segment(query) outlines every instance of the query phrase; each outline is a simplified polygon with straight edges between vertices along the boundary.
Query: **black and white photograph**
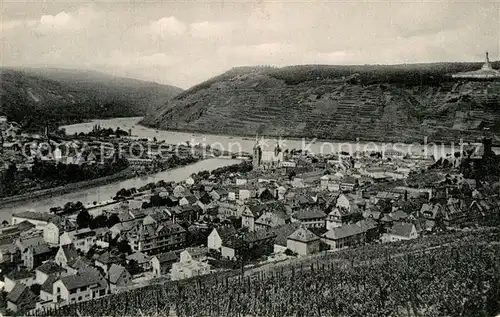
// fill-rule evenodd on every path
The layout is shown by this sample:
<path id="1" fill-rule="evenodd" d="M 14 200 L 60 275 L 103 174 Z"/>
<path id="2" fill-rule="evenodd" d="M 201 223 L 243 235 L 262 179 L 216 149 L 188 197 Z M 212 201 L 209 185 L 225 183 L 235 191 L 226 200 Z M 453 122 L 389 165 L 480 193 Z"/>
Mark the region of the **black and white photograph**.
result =
<path id="1" fill-rule="evenodd" d="M 0 0 L 0 316 L 79 317 L 87 316 L 202 317 L 500 317 L 500 0 Z"/>

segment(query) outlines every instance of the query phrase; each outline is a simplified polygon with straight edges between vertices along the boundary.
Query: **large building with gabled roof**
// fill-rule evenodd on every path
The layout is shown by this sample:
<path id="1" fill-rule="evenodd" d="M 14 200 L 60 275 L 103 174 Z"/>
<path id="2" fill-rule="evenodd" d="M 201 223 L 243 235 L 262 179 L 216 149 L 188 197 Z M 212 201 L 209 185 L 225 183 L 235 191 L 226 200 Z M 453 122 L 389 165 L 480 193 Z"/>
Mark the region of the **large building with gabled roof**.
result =
<path id="1" fill-rule="evenodd" d="M 290 235 L 288 236 L 287 241 L 287 248 L 292 251 L 300 255 L 307 255 L 318 252 L 320 249 L 320 238 L 312 232 L 303 226 L 301 226 L 295 231 Z"/>

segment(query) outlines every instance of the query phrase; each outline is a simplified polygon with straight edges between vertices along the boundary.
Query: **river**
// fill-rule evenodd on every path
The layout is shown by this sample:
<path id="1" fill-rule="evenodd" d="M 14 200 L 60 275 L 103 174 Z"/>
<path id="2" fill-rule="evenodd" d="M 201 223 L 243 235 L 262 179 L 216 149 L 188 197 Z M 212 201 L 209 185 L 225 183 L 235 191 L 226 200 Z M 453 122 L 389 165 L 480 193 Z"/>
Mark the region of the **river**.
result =
<path id="1" fill-rule="evenodd" d="M 158 130 L 147 128 L 137 124 L 142 118 L 141 117 L 129 117 L 125 118 L 118 118 L 106 120 L 94 120 L 91 122 L 65 126 L 66 133 L 70 135 L 76 133 L 92 131 L 93 125 L 98 124 L 103 128 L 111 128 L 115 130 L 119 128 L 126 131 L 131 130 L 133 136 L 139 138 L 147 138 L 151 139 L 156 137 L 159 141 L 164 140 L 170 144 L 184 143 L 188 141 L 192 144 L 203 144 L 226 151 L 235 152 L 247 152 L 251 153 L 255 143 L 255 138 L 244 138 L 235 136 L 217 135 Z M 450 144 L 426 145 L 424 139 L 421 144 L 414 144 L 370 142 L 333 141 L 311 140 L 284 139 L 279 142 L 282 148 L 307 150 L 311 153 L 319 153 L 323 154 L 340 152 L 338 150 L 352 153 L 358 151 L 383 151 L 387 149 L 394 149 L 404 153 L 410 153 L 431 156 L 437 158 L 442 157 L 460 150 L 459 144 L 451 145 Z M 262 139 L 263 148 L 272 149 L 278 141 L 275 137 L 267 139 Z M 500 148 L 494 148 L 495 152 L 500 153 Z"/>
<path id="2" fill-rule="evenodd" d="M 170 181 L 181 181 L 185 179 L 190 175 L 204 170 L 213 170 L 220 167 L 236 164 L 242 162 L 239 160 L 213 158 L 194 163 L 194 164 L 162 172 L 146 177 L 140 177 L 117 182 L 97 187 L 85 189 L 53 197 L 39 199 L 32 201 L 14 203 L 0 208 L 0 222 L 6 220 L 10 222 L 12 213 L 30 210 L 44 212 L 48 212 L 51 207 L 58 206 L 62 206 L 67 202 L 73 202 L 80 201 L 85 204 L 91 203 L 95 201 L 101 201 L 108 200 L 114 196 L 119 189 L 124 188 L 140 187 L 151 182 L 156 182 L 161 180 Z"/>

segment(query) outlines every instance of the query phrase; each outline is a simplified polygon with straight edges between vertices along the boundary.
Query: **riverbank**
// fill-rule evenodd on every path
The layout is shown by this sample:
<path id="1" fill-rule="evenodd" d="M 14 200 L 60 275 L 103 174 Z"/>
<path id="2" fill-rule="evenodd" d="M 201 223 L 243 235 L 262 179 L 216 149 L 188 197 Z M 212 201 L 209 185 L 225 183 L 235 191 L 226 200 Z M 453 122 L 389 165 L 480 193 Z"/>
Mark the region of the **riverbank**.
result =
<path id="1" fill-rule="evenodd" d="M 48 198 L 73 192 L 82 189 L 106 185 L 114 182 L 133 178 L 137 176 L 135 172 L 132 169 L 128 168 L 112 175 L 90 180 L 67 184 L 67 185 L 51 188 L 30 192 L 24 194 L 1 198 L 0 199 L 0 207 L 5 207 L 15 205 L 16 203 L 30 201 L 43 198 Z"/>

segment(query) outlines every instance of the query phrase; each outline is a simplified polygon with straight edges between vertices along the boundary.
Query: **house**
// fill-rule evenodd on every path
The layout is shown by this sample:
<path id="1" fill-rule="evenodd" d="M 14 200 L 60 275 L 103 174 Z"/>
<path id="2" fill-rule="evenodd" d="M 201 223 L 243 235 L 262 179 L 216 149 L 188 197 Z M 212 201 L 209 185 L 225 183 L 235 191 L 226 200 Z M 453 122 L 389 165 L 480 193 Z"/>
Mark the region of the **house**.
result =
<path id="1" fill-rule="evenodd" d="M 36 304 L 36 295 L 31 291 L 29 287 L 19 282 L 8 294 L 6 298 L 7 302 L 7 308 L 13 312 L 19 314 L 26 313 L 32 309 L 34 309 Z"/>
<path id="2" fill-rule="evenodd" d="M 179 280 L 196 276 L 204 275 L 210 273 L 210 265 L 205 262 L 208 249 L 206 248 L 197 247 L 195 248 L 188 248 L 184 250 L 180 253 L 179 262 L 172 263 L 171 274 L 171 280 Z"/>
<path id="3" fill-rule="evenodd" d="M 220 251 L 222 246 L 223 242 L 228 240 L 235 236 L 236 236 L 237 232 L 235 228 L 232 226 L 226 226 L 224 227 L 214 228 L 207 238 L 207 246 L 209 249 L 216 250 Z"/>
<path id="4" fill-rule="evenodd" d="M 418 236 L 417 230 L 414 224 L 410 223 L 395 222 L 390 229 L 388 229 L 386 233 L 383 234 L 381 238 L 382 242 L 391 242 L 416 239 Z"/>
<path id="5" fill-rule="evenodd" d="M 285 213 L 278 213 L 274 212 L 266 211 L 255 221 L 255 230 L 264 230 L 276 227 L 290 223 L 290 216 L 289 216 Z"/>
<path id="6" fill-rule="evenodd" d="M 244 201 L 249 199 L 253 197 L 251 196 L 254 196 L 254 190 L 253 190 L 249 188 L 240 188 L 238 194 L 238 198 L 240 201 Z"/>
<path id="7" fill-rule="evenodd" d="M 370 218 L 366 219 L 364 219 L 357 222 L 356 221 L 356 225 L 360 227 L 365 236 L 365 241 L 367 242 L 371 242 L 377 240 L 379 237 L 379 232 L 378 223 L 374 220 Z"/>
<path id="8" fill-rule="evenodd" d="M 189 176 L 185 181 L 186 185 L 191 186 L 192 186 L 199 181 L 199 177 L 195 174 L 193 174 Z"/>
<path id="9" fill-rule="evenodd" d="M 51 249 L 48 244 L 44 243 L 36 246 L 29 247 L 22 253 L 21 257 L 23 261 L 25 267 L 29 269 L 33 269 L 33 268 L 38 266 L 51 257 L 54 256 L 57 250 L 56 248 Z"/>
<path id="10" fill-rule="evenodd" d="M 55 262 L 59 265 L 63 267 L 66 267 L 68 263 L 78 258 L 78 254 L 73 244 L 67 244 L 69 245 L 64 245 L 60 246 L 58 251 L 56 254 L 55 258 Z"/>
<path id="11" fill-rule="evenodd" d="M 60 242 L 60 237 L 63 232 L 67 231 L 71 231 L 76 229 L 76 225 L 70 222 L 67 218 L 63 217 L 56 217 L 49 222 L 43 229 L 43 239 L 50 245 L 59 246 Z"/>
<path id="12" fill-rule="evenodd" d="M 236 186 L 242 186 L 247 185 L 247 180 L 248 179 L 239 177 L 235 179 L 235 182 Z"/>
<path id="13" fill-rule="evenodd" d="M 129 241 L 133 252 L 139 251 L 148 254 L 154 254 L 179 249 L 185 245 L 186 241 L 186 230 L 178 224 L 168 221 L 160 223 L 154 223 L 145 225 L 141 223 L 137 224 L 127 235 Z"/>
<path id="14" fill-rule="evenodd" d="M 210 273 L 210 265 L 207 263 L 195 260 L 189 260 L 177 262 L 172 264 L 171 275 L 171 279 L 175 281 L 176 280 L 180 280 L 197 276 L 205 275 Z"/>
<path id="15" fill-rule="evenodd" d="M 34 225 L 28 221 L 24 221 L 15 225 L 9 225 L 5 227 L 0 228 L 0 244 L 6 244 L 6 240 L 8 240 L 8 243 L 12 243 L 12 242 L 20 237 L 23 233 L 27 233 L 36 230 Z"/>
<path id="16" fill-rule="evenodd" d="M 48 261 L 38 266 L 35 270 L 35 283 L 39 285 L 43 285 L 50 275 L 59 276 L 66 272 L 66 270 L 59 265 L 53 261 Z"/>
<path id="17" fill-rule="evenodd" d="M 94 265 L 103 269 L 104 272 L 108 272 L 110 268 L 113 264 L 121 264 L 126 261 L 125 260 L 121 255 L 110 251 L 106 251 L 97 257 L 94 262 Z"/>
<path id="18" fill-rule="evenodd" d="M 110 243 L 112 239 L 112 233 L 110 229 L 108 228 L 96 228 L 95 230 L 94 228 L 95 236 L 95 245 L 101 248 L 108 248 Z M 92 246 L 89 247 L 92 248 Z"/>
<path id="19" fill-rule="evenodd" d="M 9 293 L 14 287 L 15 285 L 20 283 L 29 286 L 33 285 L 35 282 L 35 273 L 31 272 L 24 268 L 18 266 L 4 276 L 4 290 Z"/>
<path id="20" fill-rule="evenodd" d="M 301 223 L 304 227 L 309 228 L 318 228 L 325 227 L 325 222 L 327 215 L 323 211 L 316 207 L 311 207 L 304 210 L 301 210 L 294 213 L 291 218 L 291 222 L 297 222 Z"/>
<path id="21" fill-rule="evenodd" d="M 170 251 L 171 252 L 161 253 L 157 254 L 151 257 L 150 264 L 153 272 L 156 277 L 167 274 L 170 270 L 172 266 L 173 263 L 177 262 L 178 258 L 178 257 L 174 252 Z"/>
<path id="22" fill-rule="evenodd" d="M 196 196 L 194 195 L 187 195 L 185 196 L 179 200 L 179 205 L 181 206 L 188 205 L 192 205 L 196 204 L 198 200 Z"/>
<path id="23" fill-rule="evenodd" d="M 235 260 L 243 252 L 250 256 L 253 254 L 252 250 L 259 249 L 258 256 L 263 255 L 262 252 L 266 253 L 265 252 L 266 249 L 270 251 L 271 254 L 273 247 L 273 242 L 276 237 L 276 233 L 271 231 L 263 230 L 256 231 L 248 232 L 234 236 L 227 241 L 223 241 L 221 248 L 221 257 L 231 260 Z"/>
<path id="24" fill-rule="evenodd" d="M 320 185 L 321 189 L 325 190 L 328 189 L 330 179 L 330 175 L 326 174 L 327 175 L 323 175 L 320 179 Z"/>
<path id="25" fill-rule="evenodd" d="M 191 260 L 204 261 L 206 260 L 208 252 L 208 248 L 202 247 L 191 247 L 183 250 L 180 254 L 180 262 L 186 262 Z"/>
<path id="26" fill-rule="evenodd" d="M 20 251 L 16 246 L 15 244 L 6 242 L 8 243 L 1 245 L 0 246 L 0 263 L 10 263 L 18 261 L 20 257 Z"/>
<path id="27" fill-rule="evenodd" d="M 353 200 L 351 200 L 344 195 L 340 195 L 337 200 L 336 207 L 331 210 L 328 214 L 326 221 L 326 229 L 329 230 L 333 228 L 340 227 L 346 224 L 352 220 L 358 215 L 361 216 L 361 214 L 358 207 Z"/>
<path id="28" fill-rule="evenodd" d="M 106 295 L 108 292 L 108 284 L 102 275 L 96 270 L 89 267 L 81 270 L 76 274 L 58 278 L 53 284 L 53 300 L 57 306 L 63 306 L 99 298 Z"/>
<path id="29" fill-rule="evenodd" d="M 249 231 L 254 231 L 255 229 L 255 221 L 261 216 L 264 211 L 264 209 L 263 204 L 257 203 L 254 203 L 250 204 L 241 206 L 240 211 L 242 219 L 242 227 L 248 228 Z"/>
<path id="30" fill-rule="evenodd" d="M 15 240 L 15 244 L 19 249 L 22 255 L 28 248 L 44 244 L 46 244 L 44 241 L 42 236 L 38 234 L 41 231 L 37 231 L 32 234 L 23 235 L 19 237 L 19 238 Z"/>
<path id="31" fill-rule="evenodd" d="M 124 267 L 120 265 L 114 264 L 112 264 L 107 274 L 107 278 L 109 283 L 110 291 L 115 292 L 120 288 L 125 286 L 129 283 L 132 278 L 131 274 Z"/>
<path id="32" fill-rule="evenodd" d="M 173 191 L 173 195 L 178 198 L 182 198 L 183 197 L 185 192 L 186 192 L 186 188 L 185 187 L 181 185 L 177 185 L 174 189 Z"/>
<path id="33" fill-rule="evenodd" d="M 242 206 L 234 202 L 217 202 L 217 208 L 218 206 L 217 214 L 218 214 L 220 218 L 224 219 L 231 218 L 241 218 L 243 210 Z"/>
<path id="34" fill-rule="evenodd" d="M 126 236 L 128 233 L 130 231 L 135 227 L 136 223 L 132 222 L 127 222 L 125 223 L 118 223 L 114 225 L 114 226 L 110 228 L 111 236 L 112 239 L 114 239 L 118 236 Z"/>
<path id="35" fill-rule="evenodd" d="M 43 308 L 46 304 L 49 308 L 52 304 L 53 300 L 53 286 L 54 282 L 56 282 L 60 276 L 54 275 L 49 275 L 40 288 L 40 295 L 39 295 L 41 302 L 37 302 L 37 308 Z"/>
<path id="36" fill-rule="evenodd" d="M 182 220 L 191 222 L 197 220 L 199 215 L 201 214 L 203 210 L 202 210 L 200 206 L 196 205 L 185 205 L 172 207 L 171 206 L 170 211 L 172 214 L 172 220 L 174 223 Z"/>
<path id="37" fill-rule="evenodd" d="M 151 257 L 141 252 L 136 252 L 125 257 L 128 264 L 132 261 L 135 261 L 142 269 L 146 271 L 150 269 Z"/>
<path id="38" fill-rule="evenodd" d="M 73 244 L 77 250 L 87 253 L 90 249 L 90 248 L 96 244 L 96 232 L 88 228 L 85 228 L 73 231 L 65 232 L 60 236 L 60 245 L 64 245 Z"/>
<path id="39" fill-rule="evenodd" d="M 280 200 L 284 200 L 288 189 L 284 186 L 280 186 L 276 188 L 276 197 Z"/>
<path id="40" fill-rule="evenodd" d="M 12 224 L 15 225 L 20 223 L 24 221 L 28 221 L 36 226 L 36 229 L 43 230 L 43 229 L 55 216 L 51 214 L 42 212 L 24 211 L 26 212 L 21 212 L 13 214 L 12 217 Z"/>
<path id="41" fill-rule="evenodd" d="M 305 187 L 304 180 L 301 178 L 296 177 L 292 180 L 291 185 L 294 188 L 303 188 Z"/>
<path id="42" fill-rule="evenodd" d="M 340 190 L 343 191 L 352 191 L 357 187 L 358 183 L 357 179 L 351 176 L 345 176 L 342 180 L 340 184 Z"/>
<path id="43" fill-rule="evenodd" d="M 295 231 L 287 237 L 287 248 L 293 252 L 303 256 L 318 252 L 320 249 L 320 238 L 306 228 L 302 226 Z"/>
<path id="44" fill-rule="evenodd" d="M 281 226 L 272 228 L 271 230 L 276 236 L 274 240 L 273 253 L 277 254 L 280 253 L 284 253 L 287 249 L 287 238 L 300 227 L 300 223 L 290 223 Z"/>
<path id="45" fill-rule="evenodd" d="M 332 228 L 328 231 L 322 235 L 322 241 L 330 246 L 331 249 L 335 250 L 356 245 L 361 244 L 365 242 L 365 233 L 362 227 L 355 224 L 349 224 L 340 227 L 336 227 Z"/>

